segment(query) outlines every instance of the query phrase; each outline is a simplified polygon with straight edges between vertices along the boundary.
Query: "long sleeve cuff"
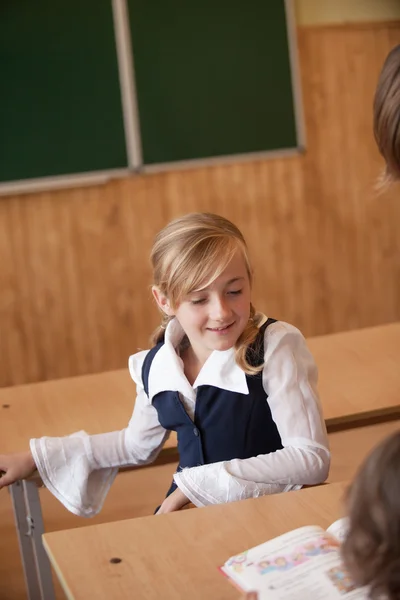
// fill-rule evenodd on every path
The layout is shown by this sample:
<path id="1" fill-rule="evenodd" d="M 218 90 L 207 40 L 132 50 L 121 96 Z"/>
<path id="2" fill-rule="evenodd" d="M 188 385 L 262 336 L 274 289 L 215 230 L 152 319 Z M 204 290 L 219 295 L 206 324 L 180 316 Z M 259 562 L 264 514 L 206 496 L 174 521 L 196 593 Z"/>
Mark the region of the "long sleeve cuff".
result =
<path id="1" fill-rule="evenodd" d="M 174 479 L 176 484 L 192 503 L 199 507 L 214 504 L 236 501 L 248 498 L 300 489 L 304 485 L 311 485 L 324 482 L 329 472 L 329 451 L 325 448 L 314 447 L 310 448 L 306 447 L 299 448 L 291 447 L 269 454 L 242 460 L 237 459 L 190 468 L 184 469 L 174 475 Z"/>
<path id="2" fill-rule="evenodd" d="M 208 505 L 231 502 L 265 495 L 278 493 L 295 489 L 300 489 L 301 485 L 271 484 L 265 484 L 242 480 L 230 475 L 227 469 L 227 463 L 222 462 L 209 465 L 183 469 L 174 475 L 175 483 L 193 504 L 198 507 L 203 507 Z"/>
<path id="3" fill-rule="evenodd" d="M 66 437 L 57 438 L 47 437 L 30 440 L 30 447 L 35 463 L 44 484 L 59 501 L 71 512 L 79 516 L 91 517 L 97 514 L 102 508 L 104 501 L 118 471 L 118 468 L 108 468 L 94 469 L 90 438 L 83 430 Z"/>

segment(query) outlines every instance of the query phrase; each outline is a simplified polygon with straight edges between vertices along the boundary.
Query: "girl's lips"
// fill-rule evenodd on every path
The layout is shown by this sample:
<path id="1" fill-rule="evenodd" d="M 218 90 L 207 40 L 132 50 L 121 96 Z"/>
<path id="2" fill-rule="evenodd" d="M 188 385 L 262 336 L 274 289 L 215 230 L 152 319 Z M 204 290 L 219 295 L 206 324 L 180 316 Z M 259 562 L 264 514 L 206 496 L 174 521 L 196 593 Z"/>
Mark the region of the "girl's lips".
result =
<path id="1" fill-rule="evenodd" d="M 220 334 L 227 332 L 234 324 L 234 322 L 227 325 L 221 327 L 215 328 L 206 328 L 210 331 L 217 333 L 222 333 Z"/>

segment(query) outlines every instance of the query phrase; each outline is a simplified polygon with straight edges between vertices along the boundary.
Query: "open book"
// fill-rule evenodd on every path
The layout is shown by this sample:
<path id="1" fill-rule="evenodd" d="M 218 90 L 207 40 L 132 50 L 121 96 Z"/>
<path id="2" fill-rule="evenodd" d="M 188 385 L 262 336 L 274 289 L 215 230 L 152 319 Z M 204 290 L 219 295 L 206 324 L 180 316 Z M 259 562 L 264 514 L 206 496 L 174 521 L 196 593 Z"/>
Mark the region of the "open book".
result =
<path id="1" fill-rule="evenodd" d="M 366 589 L 356 588 L 344 568 L 340 556 L 340 544 L 346 535 L 347 527 L 347 519 L 340 519 L 332 524 L 326 531 L 317 526 L 310 526 L 297 529 L 257 546 L 231 558 L 221 567 L 221 571 L 241 589 L 245 591 L 257 591 L 259 600 L 364 600 L 369 597 Z"/>

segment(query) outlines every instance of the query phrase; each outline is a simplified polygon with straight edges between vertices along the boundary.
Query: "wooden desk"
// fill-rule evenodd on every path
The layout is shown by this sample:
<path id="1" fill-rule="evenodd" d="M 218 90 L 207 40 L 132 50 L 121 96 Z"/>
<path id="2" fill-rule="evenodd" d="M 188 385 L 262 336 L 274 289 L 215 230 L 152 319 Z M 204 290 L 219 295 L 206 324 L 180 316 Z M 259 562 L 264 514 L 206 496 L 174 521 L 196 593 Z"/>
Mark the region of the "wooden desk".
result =
<path id="1" fill-rule="evenodd" d="M 0 389 L 0 420 L 2 427 L 0 453 L 16 452 L 28 449 L 30 437 L 40 437 L 44 435 L 61 436 L 83 429 L 92 434 L 121 429 L 127 425 L 133 410 L 135 394 L 135 386 L 130 378 L 128 369 L 125 370 L 21 386 Z M 28 481 L 18 482 L 10 487 L 15 522 L 29 600 L 53 600 L 54 594 L 49 562 L 43 550 L 41 536 L 44 530 L 40 499 L 37 487 L 38 477 Z M 176 438 L 173 433 L 163 448 L 155 464 L 163 464 L 169 462 L 178 462 Z"/>
<path id="2" fill-rule="evenodd" d="M 376 445 L 395 432 L 400 431 L 400 420 L 396 420 L 357 428 L 334 432 L 329 435 L 329 439 L 331 454 L 331 462 L 328 482 L 351 481 L 363 461 Z"/>
<path id="3" fill-rule="evenodd" d="M 67 435 L 81 429 L 93 434 L 122 429 L 127 426 L 133 410 L 135 398 L 135 386 L 127 369 L 121 370 L 0 389 L 0 418 L 2 425 L 2 431 L 0 451 L 6 453 L 24 450 L 28 448 L 29 439 L 46 435 L 57 436 Z M 176 447 L 176 440 L 173 434 L 165 445 L 164 455 Z"/>
<path id="4" fill-rule="evenodd" d="M 147 517 L 76 529 L 44 534 L 44 544 L 46 551 L 69 600 L 145 599 L 150 600 L 186 598 L 202 600 L 206 598 L 222 600 L 237 599 L 240 593 L 219 573 L 218 568 L 232 555 L 297 527 L 314 524 L 325 528 L 341 515 L 341 500 L 345 488 L 344 484 L 333 484 L 279 495 L 153 517 Z M 113 558 L 121 558 L 122 562 L 115 564 L 109 562 Z"/>
<path id="5" fill-rule="evenodd" d="M 366 423 L 371 423 L 400 416 L 400 322 L 392 324 L 307 339 L 310 350 L 314 356 L 319 368 L 319 389 L 328 430 L 343 429 Z"/>
<path id="6" fill-rule="evenodd" d="M 328 431 L 335 431 L 378 422 L 400 417 L 400 323 L 308 339 L 308 343 L 319 367 L 320 375 L 320 391 Z M 0 452 L 11 452 L 25 450 L 31 437 L 66 435 L 83 428 L 90 434 L 121 429 L 126 426 L 132 413 L 136 388 L 126 368 L 122 370 L 61 380 L 0 389 L 0 417 L 2 428 Z M 33 488 L 22 496 L 17 485 L 13 489 L 21 497 L 13 506 L 20 511 L 16 520 L 22 554 L 26 553 L 25 565 L 36 561 L 28 547 L 30 541 L 25 532 L 25 522 L 34 520 L 35 526 L 29 530 L 31 536 L 36 536 L 38 552 L 41 548 L 40 535 L 43 529 L 38 493 Z M 160 455 L 159 462 L 177 461 L 176 438 L 171 436 Z M 39 593 L 36 586 L 30 596 L 34 597 Z M 32 516 L 32 506 L 37 506 L 36 516 Z"/>

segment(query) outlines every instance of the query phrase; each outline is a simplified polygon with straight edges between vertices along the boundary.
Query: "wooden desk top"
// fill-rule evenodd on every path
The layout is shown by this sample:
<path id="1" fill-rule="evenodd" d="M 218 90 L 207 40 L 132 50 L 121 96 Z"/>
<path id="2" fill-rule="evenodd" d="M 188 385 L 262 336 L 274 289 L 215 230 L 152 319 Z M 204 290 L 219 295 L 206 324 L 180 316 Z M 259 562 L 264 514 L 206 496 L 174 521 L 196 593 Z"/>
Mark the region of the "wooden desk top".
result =
<path id="1" fill-rule="evenodd" d="M 308 339 L 307 342 L 319 368 L 319 390 L 324 410 L 324 414 L 329 430 L 338 425 L 348 429 L 357 422 L 374 422 L 379 415 L 384 420 L 390 415 L 400 417 L 400 322 L 386 325 L 323 336 Z"/>
<path id="2" fill-rule="evenodd" d="M 24 451 L 30 438 L 46 435 L 56 436 L 65 435 L 81 429 L 93 434 L 120 429 L 126 426 L 132 413 L 135 395 L 135 386 L 126 369 L 104 373 L 0 389 L 0 420 L 2 424 L 1 452 Z M 319 366 L 320 378 L 320 393 L 328 427 L 344 424 L 348 428 L 361 417 L 367 421 L 370 417 L 390 413 L 400 414 L 400 323 L 308 339 L 309 346 Z M 167 452 L 172 451 L 177 442 L 172 436 L 166 446 Z"/>
<path id="3" fill-rule="evenodd" d="M 135 397 L 135 386 L 127 369 L 96 374 L 0 389 L 0 420 L 2 424 L 2 433 L 0 447 L 0 452 L 4 453 L 25 450 L 31 438 L 45 436 L 60 436 L 69 434 L 82 429 L 88 433 L 93 434 L 122 429 L 127 426 L 133 410 Z M 173 434 L 165 445 L 164 449 L 167 453 L 176 449 L 176 439 Z"/>
<path id="4" fill-rule="evenodd" d="M 298 527 L 306 525 L 319 525 L 325 528 L 341 515 L 341 501 L 345 488 L 345 484 L 332 484 L 289 493 L 158 516 L 140 518 L 44 534 L 44 545 L 68 599 L 80 600 L 141 599 L 151 600 L 184 598 L 225 600 L 239 598 L 239 593 L 217 570 L 230 556 Z M 122 562 L 115 564 L 109 561 L 113 558 L 121 558 Z"/>

